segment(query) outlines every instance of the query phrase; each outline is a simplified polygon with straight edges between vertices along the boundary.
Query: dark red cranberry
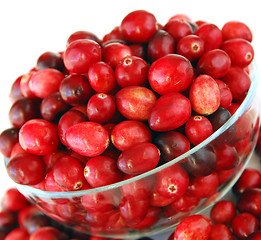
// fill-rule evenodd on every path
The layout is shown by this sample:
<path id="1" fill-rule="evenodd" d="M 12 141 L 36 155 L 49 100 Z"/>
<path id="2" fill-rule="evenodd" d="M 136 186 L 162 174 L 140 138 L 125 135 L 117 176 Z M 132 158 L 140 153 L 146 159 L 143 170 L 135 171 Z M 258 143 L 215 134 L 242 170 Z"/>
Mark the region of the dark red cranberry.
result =
<path id="1" fill-rule="evenodd" d="M 110 142 L 109 139 L 109 135 L 106 129 L 101 125 L 98 123 L 89 121 L 87 122 L 81 122 L 73 125 L 68 129 L 67 130 L 65 134 L 65 139 L 69 147 L 76 152 L 84 156 L 91 157 L 97 156 L 103 153 L 107 147 L 108 147 Z"/>
<path id="2" fill-rule="evenodd" d="M 134 56 L 130 56 L 123 58 L 117 65 L 115 71 L 115 77 L 117 81 L 118 84 L 121 88 L 129 86 L 143 86 L 147 83 L 148 79 L 148 76 L 149 66 L 146 62 L 146 61 L 141 58 Z"/>
<path id="3" fill-rule="evenodd" d="M 133 55 L 130 47 L 125 44 L 117 42 L 112 42 L 114 43 L 109 43 L 104 46 L 103 49 L 102 55 L 103 57 L 103 61 L 110 65 L 113 69 L 115 69 L 118 63 L 125 57 Z"/>
<path id="4" fill-rule="evenodd" d="M 233 240 L 235 239 L 230 229 L 224 224 L 214 224 L 212 227 L 211 233 L 209 239 L 210 240 L 220 240 L 218 239 L 227 240 Z"/>
<path id="5" fill-rule="evenodd" d="M 2 200 L 1 204 L 3 208 L 9 211 L 16 212 L 20 211 L 20 210 L 29 205 L 29 203 L 27 199 L 15 188 L 9 188 L 5 193 L 2 199 Z"/>
<path id="6" fill-rule="evenodd" d="M 239 162 L 239 156 L 237 151 L 235 147 L 228 144 L 223 144 L 215 148 L 216 155 L 217 159 L 217 164 L 216 169 L 219 170 L 228 170 L 233 168 L 236 167 Z"/>
<path id="7" fill-rule="evenodd" d="M 18 136 L 19 130 L 16 128 L 8 128 L 1 133 L 0 138 L 0 150 L 2 154 L 6 157 L 10 157 L 13 147 L 17 144 L 18 140 Z"/>
<path id="8" fill-rule="evenodd" d="M 212 228 L 212 224 L 210 220 L 206 216 L 202 215 L 192 215 L 190 216 L 185 218 L 181 220 L 181 221 L 177 226 L 175 231 L 172 236 L 170 236 L 169 240 L 174 239 L 182 239 L 193 240 L 197 239 L 208 240 L 211 234 Z"/>
<path id="9" fill-rule="evenodd" d="M 85 181 L 83 173 L 83 169 L 82 165 L 79 160 L 70 156 L 63 156 L 59 158 L 58 158 L 55 163 L 53 169 L 53 175 L 55 180 L 61 188 L 70 191 L 80 190 L 83 186 Z"/>
<path id="10" fill-rule="evenodd" d="M 116 111 L 116 105 L 114 99 L 109 95 L 105 93 L 97 93 L 90 98 L 87 105 L 87 116 L 89 120 L 95 122 L 103 124 L 109 122 L 114 115 Z"/>
<path id="11" fill-rule="evenodd" d="M 173 201 L 170 206 L 178 212 L 189 212 L 193 210 L 200 202 L 200 198 L 190 195 L 186 193 L 179 198 Z"/>
<path id="12" fill-rule="evenodd" d="M 261 231 L 260 230 L 255 232 L 254 232 L 249 235 L 246 239 L 247 240 L 260 240 L 261 238 Z"/>
<path id="13" fill-rule="evenodd" d="M 11 159 L 7 165 L 7 171 L 11 179 L 15 182 L 19 184 L 30 185 L 38 184 L 39 183 L 45 178 L 46 172 L 46 167 L 41 157 L 27 153 L 23 153 L 18 155 Z M 27 166 L 29 165 L 30 167 Z"/>
<path id="14" fill-rule="evenodd" d="M 131 49 L 133 56 L 136 56 L 141 58 L 144 59 L 146 58 L 146 52 L 145 45 L 137 43 L 135 44 L 130 44 L 129 46 Z"/>
<path id="15" fill-rule="evenodd" d="M 137 10 L 132 12 L 125 16 L 120 25 L 121 31 L 124 37 L 128 42 L 139 43 L 144 43 L 148 41 L 157 30 L 157 21 L 154 15 L 144 10 Z"/>
<path id="16" fill-rule="evenodd" d="M 217 160 L 215 151 L 212 147 L 207 145 L 207 146 L 201 148 L 193 154 L 186 159 L 188 160 L 184 162 L 186 166 L 193 176 L 199 177 L 202 176 L 206 176 L 212 173 L 216 168 Z"/>
<path id="17" fill-rule="evenodd" d="M 210 214 L 211 220 L 212 220 L 214 224 L 221 224 L 230 225 L 233 219 L 236 215 L 236 208 L 235 204 L 231 201 L 226 200 L 222 200 L 218 202 L 212 207 Z"/>
<path id="18" fill-rule="evenodd" d="M 252 168 L 246 168 L 234 186 L 233 189 L 236 193 L 242 194 L 244 191 L 252 188 L 256 188 L 261 187 L 261 174 L 259 170 Z"/>
<path id="19" fill-rule="evenodd" d="M 29 84 L 30 89 L 34 95 L 40 98 L 44 98 L 52 93 L 59 91 L 59 88 L 61 83 L 64 78 L 64 74 L 59 71 L 55 69 L 50 68 L 46 68 L 38 71 L 33 74 L 30 79 Z"/>
<path id="20" fill-rule="evenodd" d="M 235 236 L 240 239 L 245 239 L 252 233 L 258 230 L 259 226 L 258 227 L 258 222 L 257 218 L 253 215 L 249 213 L 243 212 L 245 213 L 241 213 L 236 216 L 235 217 L 232 222 L 232 230 Z"/>
<path id="21" fill-rule="evenodd" d="M 72 74 L 74 75 L 70 75 L 63 79 L 60 85 L 59 90 L 62 98 L 67 104 L 74 105 L 81 105 L 86 104 L 92 93 L 92 90 L 87 78 L 82 75 Z"/>
<path id="22" fill-rule="evenodd" d="M 180 39 L 180 40 L 177 45 L 177 49 L 176 50 L 178 54 L 182 55 L 188 59 L 192 62 L 197 60 L 203 55 L 204 51 L 204 42 L 199 36 L 193 35 L 188 35 Z"/>
<path id="23" fill-rule="evenodd" d="M 148 43 L 147 51 L 147 55 L 150 61 L 152 62 L 168 54 L 173 54 L 175 51 L 175 41 L 173 37 L 166 31 L 162 30 L 159 30 L 151 37 Z"/>
<path id="24" fill-rule="evenodd" d="M 99 93 L 107 93 L 113 90 L 116 86 L 116 81 L 114 72 L 111 66 L 108 64 L 104 62 L 100 61 L 91 66 L 88 71 L 88 79 L 91 86 L 94 90 L 95 91 Z"/>
<path id="25" fill-rule="evenodd" d="M 101 44 L 101 40 L 93 33 L 88 31 L 77 31 L 73 33 L 72 33 L 67 40 L 67 48 L 69 44 L 76 40 L 83 39 L 87 39 L 95 41 L 100 44 Z"/>
<path id="26" fill-rule="evenodd" d="M 223 39 L 224 41 L 232 39 L 241 38 L 246 40 L 250 42 L 252 41 L 252 33 L 248 26 L 245 23 L 237 21 L 229 21 L 223 25 L 222 30 Z"/>
<path id="27" fill-rule="evenodd" d="M 112 129 L 111 136 L 111 140 L 114 146 L 121 151 L 123 151 L 127 149 L 136 144 L 144 142 L 150 142 L 152 139 L 152 134 L 146 124 L 139 121 L 131 120 L 126 120 L 128 121 L 123 121 L 118 124 Z"/>
<path id="28" fill-rule="evenodd" d="M 225 41 L 222 45 L 221 48 L 229 55 L 232 64 L 243 68 L 244 67 L 248 66 L 252 61 L 254 57 L 254 50 L 252 46 L 247 40 L 243 39 L 240 39 L 236 38 L 238 39 L 233 39 Z"/>
<path id="29" fill-rule="evenodd" d="M 9 92 L 9 97 L 12 103 L 13 102 L 14 102 L 22 98 L 24 98 L 24 97 L 21 90 L 20 84 L 22 77 L 22 75 L 18 77 L 13 83 L 11 87 L 10 94 Z"/>
<path id="30" fill-rule="evenodd" d="M 48 121 L 52 121 L 57 122 L 62 115 L 64 113 L 69 109 L 69 105 L 62 99 L 60 92 L 56 92 L 49 95 L 42 100 L 40 107 L 41 114 L 44 119 Z"/>
<path id="31" fill-rule="evenodd" d="M 174 54 L 169 54 L 164 56 L 152 63 L 150 68 L 148 77 L 151 88 L 158 93 L 162 95 L 171 92 L 183 92 L 188 88 L 192 81 L 194 77 L 194 71 L 192 66 L 189 60 L 184 57 L 180 55 Z"/>
<path id="32" fill-rule="evenodd" d="M 36 69 L 39 70 L 47 68 L 53 68 L 58 70 L 62 72 L 64 71 L 64 66 L 63 59 L 62 59 L 60 54 L 55 52 L 46 52 L 42 54 L 41 54 L 38 59 L 36 65 Z"/>
<path id="33" fill-rule="evenodd" d="M 220 49 L 214 49 L 205 53 L 199 60 L 197 66 L 197 70 L 202 73 L 207 74 L 213 77 L 214 78 L 220 78 L 224 76 L 228 73 L 229 70 L 231 65 L 231 61 L 230 58 L 226 52 Z"/>
<path id="34" fill-rule="evenodd" d="M 222 33 L 220 29 L 215 25 L 211 23 L 204 23 L 196 30 L 195 35 L 199 36 L 204 42 L 204 46 L 205 52 L 209 51 L 210 50 L 220 48 L 223 39 L 222 38 Z"/>
<path id="35" fill-rule="evenodd" d="M 164 95 L 159 98 L 154 105 L 150 112 L 149 119 L 148 118 L 149 124 L 151 129 L 155 131 L 169 131 L 178 128 L 187 122 L 187 121 L 191 115 L 191 104 L 188 98 L 181 94 L 177 92 L 171 92 Z"/>
<path id="36" fill-rule="evenodd" d="M 154 141 L 156 146 L 158 147 L 161 153 L 161 158 L 165 161 L 170 161 L 179 156 L 190 150 L 190 143 L 188 139 L 181 133 L 176 131 L 168 131 L 170 132 L 163 133 L 156 137 Z"/>
<path id="37" fill-rule="evenodd" d="M 38 155 L 46 155 L 56 150 L 59 144 L 59 139 L 56 127 L 51 123 L 45 120 L 41 119 L 33 119 L 28 121 L 24 124 L 20 130 L 19 135 L 19 142 L 22 148 L 27 151 L 33 154 Z"/>
<path id="38" fill-rule="evenodd" d="M 123 177 L 123 175 L 117 167 L 117 161 L 109 157 L 105 156 L 99 156 L 89 159 L 87 162 L 84 169 L 84 175 L 88 183 L 93 187 L 99 187 L 115 183 L 116 182 L 121 181 Z"/>
<path id="39" fill-rule="evenodd" d="M 232 102 L 233 98 L 232 93 L 230 89 L 227 84 L 222 81 L 223 80 L 216 79 L 215 80 L 218 85 L 220 92 L 220 107 L 227 109 L 230 105 Z"/>
<path id="40" fill-rule="evenodd" d="M 6 232 L 10 231 L 16 227 L 17 225 L 17 218 L 15 214 L 11 212 L 6 210 L 2 210 L 1 212 L 0 210 L 0 232 Z"/>
<path id="41" fill-rule="evenodd" d="M 166 31 L 174 38 L 175 42 L 179 43 L 178 42 L 179 40 L 188 35 L 191 35 L 193 32 L 191 27 L 189 23 L 186 21 L 179 19 L 170 19 L 163 28 Z"/>
<path id="42" fill-rule="evenodd" d="M 64 62 L 65 66 L 70 72 L 77 73 L 87 73 L 90 66 L 97 62 L 101 61 L 102 55 L 102 50 L 100 45 L 96 42 L 92 40 L 86 39 L 80 39 L 72 42 L 67 48 L 64 53 Z"/>

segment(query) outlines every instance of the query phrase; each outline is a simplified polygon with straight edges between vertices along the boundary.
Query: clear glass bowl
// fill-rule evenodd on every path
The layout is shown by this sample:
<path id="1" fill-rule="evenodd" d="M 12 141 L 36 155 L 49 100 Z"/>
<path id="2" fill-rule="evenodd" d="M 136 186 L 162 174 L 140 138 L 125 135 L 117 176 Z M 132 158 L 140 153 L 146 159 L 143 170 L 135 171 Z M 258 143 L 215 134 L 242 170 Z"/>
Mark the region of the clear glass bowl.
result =
<path id="1" fill-rule="evenodd" d="M 116 238 L 136 238 L 156 234 L 174 227 L 182 218 L 191 214 L 200 213 L 220 199 L 228 192 L 239 177 L 250 159 L 255 147 L 260 126 L 260 100 L 258 96 L 258 77 L 255 62 L 252 62 L 250 72 L 252 83 L 247 96 L 238 109 L 227 122 L 203 142 L 181 156 L 150 171 L 130 179 L 107 186 L 94 189 L 69 192 L 48 192 L 33 188 L 29 186 L 17 185 L 19 190 L 45 213 L 54 219 L 76 230 L 84 233 Z M 161 187 L 171 176 L 178 181 L 180 177 L 180 168 L 186 173 L 189 180 L 189 186 L 184 195 L 171 199 L 155 194 L 155 190 Z M 223 148 L 228 145 L 235 150 L 238 160 L 236 166 L 231 169 L 223 170 L 213 169 L 212 157 L 216 158 L 217 149 Z M 169 186 L 169 191 L 179 191 L 180 183 Z"/>

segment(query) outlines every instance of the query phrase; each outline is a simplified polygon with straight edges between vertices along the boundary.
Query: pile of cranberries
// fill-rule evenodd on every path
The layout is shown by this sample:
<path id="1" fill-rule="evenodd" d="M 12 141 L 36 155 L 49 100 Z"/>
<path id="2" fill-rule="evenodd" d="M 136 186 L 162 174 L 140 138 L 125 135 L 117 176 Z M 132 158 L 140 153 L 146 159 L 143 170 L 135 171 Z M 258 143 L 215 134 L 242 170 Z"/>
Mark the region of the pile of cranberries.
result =
<path id="1" fill-rule="evenodd" d="M 17 184 L 28 185 L 44 191 L 64 192 L 91 189 L 116 183 L 147 172 L 183 154 L 206 139 L 224 124 L 236 111 L 245 98 L 251 85 L 250 72 L 250 64 L 254 57 L 254 51 L 251 45 L 252 33 L 246 24 L 236 21 L 227 22 L 220 30 L 215 24 L 202 21 L 194 22 L 185 15 L 176 15 L 170 18 L 165 25 L 161 25 L 152 13 L 142 10 L 137 10 L 128 14 L 117 27 L 100 39 L 95 34 L 85 31 L 78 31 L 69 36 L 64 52 L 46 52 L 41 55 L 32 69 L 16 79 L 11 88 L 10 98 L 13 103 L 9 112 L 9 117 L 12 127 L 3 131 L 0 136 L 0 150 L 5 157 L 10 159 L 7 165 L 7 173 Z M 239 120 L 217 139 L 191 156 L 147 178 L 134 181 L 114 190 L 95 193 L 72 199 L 56 199 L 52 200 L 34 199 L 40 206 L 42 210 L 60 220 L 78 225 L 87 225 L 90 232 L 108 231 L 112 233 L 123 232 L 127 229 L 136 230 L 152 227 L 162 218 L 171 218 L 176 215 L 189 213 L 205 198 L 209 198 L 219 191 L 219 187 L 228 181 L 242 164 L 255 145 L 260 124 L 258 114 L 253 110 L 242 115 Z"/>

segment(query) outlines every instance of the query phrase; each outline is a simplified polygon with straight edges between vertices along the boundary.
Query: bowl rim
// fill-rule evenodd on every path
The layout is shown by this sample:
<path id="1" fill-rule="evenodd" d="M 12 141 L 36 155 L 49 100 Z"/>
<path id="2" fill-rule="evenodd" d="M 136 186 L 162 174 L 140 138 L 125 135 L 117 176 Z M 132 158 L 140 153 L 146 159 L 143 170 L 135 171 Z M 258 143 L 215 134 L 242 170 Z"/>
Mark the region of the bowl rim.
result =
<path id="1" fill-rule="evenodd" d="M 83 190 L 72 191 L 60 192 L 47 191 L 35 188 L 31 186 L 27 185 L 23 185 L 16 183 L 17 189 L 27 194 L 31 193 L 36 196 L 42 198 L 50 198 L 54 199 L 67 198 L 77 197 L 85 195 L 108 191 L 114 189 L 119 188 L 123 186 L 132 182 L 137 181 L 150 176 L 176 163 L 194 153 L 203 147 L 204 147 L 216 138 L 234 124 L 250 105 L 258 89 L 259 82 L 258 77 L 257 65 L 254 59 L 249 66 L 250 70 L 249 75 L 251 80 L 251 84 L 247 94 L 245 98 L 236 111 L 225 123 L 210 136 L 202 142 L 195 146 L 185 153 L 174 159 L 165 163 L 162 165 L 151 170 L 136 176 L 129 179 L 118 182 L 108 185 L 100 187 Z M 8 158 L 5 158 L 5 165 L 7 165 L 9 160 Z"/>

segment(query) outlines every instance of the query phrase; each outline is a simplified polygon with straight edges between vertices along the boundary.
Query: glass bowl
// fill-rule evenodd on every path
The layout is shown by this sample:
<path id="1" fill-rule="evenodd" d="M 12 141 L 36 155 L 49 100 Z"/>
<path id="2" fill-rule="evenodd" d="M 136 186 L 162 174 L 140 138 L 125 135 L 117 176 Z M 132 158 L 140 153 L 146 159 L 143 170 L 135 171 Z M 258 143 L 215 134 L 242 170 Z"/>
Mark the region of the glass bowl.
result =
<path id="1" fill-rule="evenodd" d="M 255 62 L 250 65 L 251 86 L 245 99 L 235 113 L 207 139 L 184 154 L 150 171 L 127 180 L 106 186 L 93 189 L 67 192 L 47 192 L 29 186 L 17 185 L 18 190 L 22 193 L 36 205 L 46 214 L 57 221 L 66 225 L 75 230 L 89 234 L 115 238 L 136 238 L 160 233 L 174 227 L 183 218 L 192 214 L 200 213 L 222 198 L 231 188 L 243 171 L 250 159 L 255 147 L 260 126 L 260 108 L 258 94 L 258 77 Z M 233 166 L 217 169 L 215 159 L 224 157 L 231 153 L 232 148 L 232 155 L 236 160 Z M 164 191 L 164 187 L 168 189 L 170 196 Z M 228 154 L 225 149 L 230 149 Z"/>

